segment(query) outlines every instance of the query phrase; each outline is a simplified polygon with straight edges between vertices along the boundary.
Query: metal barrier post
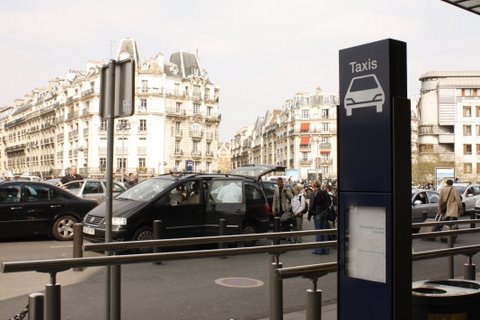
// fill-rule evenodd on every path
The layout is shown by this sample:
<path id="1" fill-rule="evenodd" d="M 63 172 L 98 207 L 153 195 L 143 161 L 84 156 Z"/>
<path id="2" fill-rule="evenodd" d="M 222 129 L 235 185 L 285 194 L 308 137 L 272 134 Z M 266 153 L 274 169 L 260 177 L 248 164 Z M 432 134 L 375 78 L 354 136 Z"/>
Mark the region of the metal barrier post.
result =
<path id="1" fill-rule="evenodd" d="M 452 279 L 454 278 L 454 257 L 452 254 L 448 259 L 448 266 L 449 278 Z M 448 236 L 448 248 L 454 248 L 454 244 L 456 236 Z M 454 225 L 449 225 L 449 230 L 452 230 L 453 226 Z"/>
<path id="2" fill-rule="evenodd" d="M 29 307 L 28 312 L 29 316 L 28 319 L 31 320 L 44 320 L 44 293 L 40 293 L 36 292 L 38 293 L 32 293 L 29 295 L 28 302 Z"/>
<path id="3" fill-rule="evenodd" d="M 160 220 L 154 220 L 153 223 L 153 235 L 154 239 L 162 239 L 164 235 L 163 234 L 163 222 Z M 154 254 L 155 253 L 161 252 L 161 248 L 159 247 L 154 247 L 153 250 Z M 156 262 L 153 263 L 155 264 L 162 264 L 161 260 Z"/>
<path id="4" fill-rule="evenodd" d="M 279 262 L 279 256 L 273 254 L 271 259 L 276 261 L 271 263 L 270 270 L 270 320 L 283 320 L 283 283 L 281 278 L 276 278 L 275 270 L 279 269 L 283 267 L 282 263 Z"/>
<path id="5" fill-rule="evenodd" d="M 464 265 L 464 279 L 467 280 L 476 280 L 476 265 L 474 264 L 473 263 L 472 255 L 468 255 L 467 258 L 468 258 L 468 262 L 465 264 Z"/>
<path id="6" fill-rule="evenodd" d="M 220 236 L 225 235 L 226 225 L 226 219 L 222 218 L 220 219 L 219 220 L 219 226 L 218 235 Z M 223 242 L 219 242 L 218 244 L 218 248 L 221 249 L 225 248 L 225 243 Z"/>
<path id="7" fill-rule="evenodd" d="M 274 217 L 273 220 L 273 232 L 280 232 L 281 230 L 281 224 L 280 217 Z M 274 241 L 273 239 L 273 244 L 280 244 L 280 239 L 275 239 Z"/>
<path id="8" fill-rule="evenodd" d="M 470 218 L 471 220 L 475 220 L 476 218 L 476 216 L 475 211 L 470 211 Z M 476 223 L 471 223 L 470 226 L 470 228 L 474 228 L 476 227 Z"/>
<path id="9" fill-rule="evenodd" d="M 312 288 L 306 291 L 307 298 L 306 311 L 306 320 L 321 320 L 322 310 L 322 291 L 317 289 L 317 282 L 318 278 L 312 278 Z"/>
<path id="10" fill-rule="evenodd" d="M 82 258 L 83 256 L 82 245 L 83 247 L 83 225 L 80 223 L 75 223 L 73 226 L 74 233 L 73 244 L 73 258 Z M 73 271 L 82 271 L 85 269 L 83 268 L 79 267 L 77 268 L 73 268 Z"/>
<path id="11" fill-rule="evenodd" d="M 56 284 L 56 272 L 50 273 L 51 283 L 46 286 L 45 291 L 45 316 L 46 320 L 61 320 L 61 286 L 58 284 Z"/>

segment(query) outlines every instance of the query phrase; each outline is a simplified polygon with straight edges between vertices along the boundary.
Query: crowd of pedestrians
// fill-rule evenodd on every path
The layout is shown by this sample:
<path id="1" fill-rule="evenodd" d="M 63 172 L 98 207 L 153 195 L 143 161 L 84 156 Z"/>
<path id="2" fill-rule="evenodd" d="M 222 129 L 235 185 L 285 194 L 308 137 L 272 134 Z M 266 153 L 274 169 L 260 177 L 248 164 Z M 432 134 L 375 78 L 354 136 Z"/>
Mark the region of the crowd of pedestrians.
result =
<path id="1" fill-rule="evenodd" d="M 320 181 L 314 181 L 311 185 L 306 183 L 293 183 L 290 181 L 285 181 L 283 177 L 278 177 L 276 181 L 278 186 L 274 193 L 272 205 L 272 211 L 275 216 L 280 217 L 281 227 L 281 231 L 299 231 L 303 230 L 304 214 L 309 222 L 313 219 L 315 230 L 336 228 L 336 195 L 332 185 L 327 183 L 322 185 Z M 329 254 L 329 248 L 317 248 L 311 253 L 316 254 Z M 329 235 L 316 235 L 316 241 L 327 241 L 333 237 Z M 301 237 L 286 238 L 289 242 L 298 243 L 303 242 Z"/>

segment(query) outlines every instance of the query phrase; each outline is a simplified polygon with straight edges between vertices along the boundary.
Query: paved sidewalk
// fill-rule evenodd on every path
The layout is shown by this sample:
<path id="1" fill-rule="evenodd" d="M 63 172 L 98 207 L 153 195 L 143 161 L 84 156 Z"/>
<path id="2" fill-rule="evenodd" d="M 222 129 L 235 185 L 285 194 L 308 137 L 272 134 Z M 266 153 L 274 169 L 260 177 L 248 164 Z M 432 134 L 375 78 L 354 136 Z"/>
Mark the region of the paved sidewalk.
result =
<path id="1" fill-rule="evenodd" d="M 337 304 L 329 304 L 331 305 L 322 306 L 322 320 L 337 320 Z M 297 311 L 299 312 L 285 313 L 283 316 L 283 320 L 305 320 L 306 318 L 306 311 Z M 263 318 L 265 319 L 260 319 L 263 320 L 269 320 L 269 318 Z"/>

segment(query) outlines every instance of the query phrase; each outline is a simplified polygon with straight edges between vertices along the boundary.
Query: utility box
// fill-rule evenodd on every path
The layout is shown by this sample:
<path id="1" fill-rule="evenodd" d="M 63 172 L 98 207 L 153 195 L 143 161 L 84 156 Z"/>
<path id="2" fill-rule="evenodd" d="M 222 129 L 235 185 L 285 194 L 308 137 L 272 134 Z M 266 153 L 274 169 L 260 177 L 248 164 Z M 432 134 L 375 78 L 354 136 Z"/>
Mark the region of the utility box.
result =
<path id="1" fill-rule="evenodd" d="M 451 279 L 447 280 L 421 281 L 413 283 L 412 292 L 412 320 L 463 320 L 480 319 L 480 282 L 472 281 Z"/>

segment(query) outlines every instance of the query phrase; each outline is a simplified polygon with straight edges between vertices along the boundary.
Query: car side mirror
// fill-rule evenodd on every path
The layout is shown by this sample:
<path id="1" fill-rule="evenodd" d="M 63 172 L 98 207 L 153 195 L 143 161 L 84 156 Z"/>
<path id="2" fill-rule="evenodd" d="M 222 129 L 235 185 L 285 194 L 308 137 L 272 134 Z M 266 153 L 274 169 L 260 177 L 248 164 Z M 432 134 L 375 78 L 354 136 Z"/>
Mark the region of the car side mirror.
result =
<path id="1" fill-rule="evenodd" d="M 415 200 L 413 204 L 416 205 L 422 204 L 422 201 L 420 200 Z"/>

